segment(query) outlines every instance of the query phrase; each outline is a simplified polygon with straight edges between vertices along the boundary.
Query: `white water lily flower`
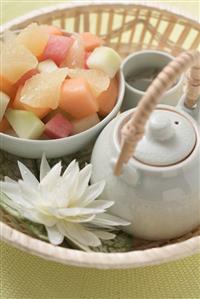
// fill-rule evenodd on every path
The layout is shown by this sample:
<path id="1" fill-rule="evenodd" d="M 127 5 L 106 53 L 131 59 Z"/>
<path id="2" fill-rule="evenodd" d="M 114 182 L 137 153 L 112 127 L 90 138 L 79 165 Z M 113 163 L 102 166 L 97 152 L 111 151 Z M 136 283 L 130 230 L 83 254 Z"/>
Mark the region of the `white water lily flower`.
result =
<path id="1" fill-rule="evenodd" d="M 51 169 L 44 155 L 40 167 L 40 181 L 31 173 L 27 167 L 20 162 L 18 164 L 21 173 L 22 179 L 17 182 L 6 177 L 4 182 L 1 182 L 1 191 L 5 193 L 12 203 L 13 208 L 20 212 L 23 217 L 37 223 L 43 224 L 47 232 L 49 241 L 53 244 L 58 245 L 62 243 L 65 237 L 84 250 L 90 250 L 90 247 L 95 247 L 101 245 L 101 240 L 113 239 L 116 235 L 108 231 L 114 226 L 128 225 L 129 223 L 115 216 L 110 215 L 106 213 L 106 209 L 113 205 L 114 202 L 97 199 L 103 191 L 105 183 L 103 181 L 90 185 L 89 182 L 91 176 L 92 168 L 91 163 L 80 170 L 78 164 L 75 160 L 71 162 L 62 175 L 61 174 L 62 167 L 60 161 Z"/>

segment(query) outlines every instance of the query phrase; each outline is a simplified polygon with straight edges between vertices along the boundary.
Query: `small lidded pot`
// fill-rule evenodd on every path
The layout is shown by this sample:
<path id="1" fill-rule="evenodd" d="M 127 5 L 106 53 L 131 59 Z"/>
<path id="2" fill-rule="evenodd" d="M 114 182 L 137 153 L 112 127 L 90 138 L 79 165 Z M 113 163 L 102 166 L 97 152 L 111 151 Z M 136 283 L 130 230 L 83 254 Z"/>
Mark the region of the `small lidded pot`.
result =
<path id="1" fill-rule="evenodd" d="M 200 55 L 197 51 L 193 53 L 183 53 L 173 61 L 158 75 L 137 107 L 122 114 L 113 120 L 101 133 L 95 145 L 92 156 L 93 172 L 93 182 L 103 179 L 107 182 L 103 195 L 105 199 L 116 201 L 110 211 L 114 214 L 120 216 L 132 223 L 124 229 L 135 236 L 143 239 L 156 240 L 176 238 L 196 228 L 200 223 L 200 134 L 199 125 L 195 118 L 200 105 L 197 101 L 200 83 Z M 166 105 L 157 105 L 162 94 L 183 71 L 193 64 L 197 64 L 191 70 L 187 94 L 181 100 L 178 108 Z"/>

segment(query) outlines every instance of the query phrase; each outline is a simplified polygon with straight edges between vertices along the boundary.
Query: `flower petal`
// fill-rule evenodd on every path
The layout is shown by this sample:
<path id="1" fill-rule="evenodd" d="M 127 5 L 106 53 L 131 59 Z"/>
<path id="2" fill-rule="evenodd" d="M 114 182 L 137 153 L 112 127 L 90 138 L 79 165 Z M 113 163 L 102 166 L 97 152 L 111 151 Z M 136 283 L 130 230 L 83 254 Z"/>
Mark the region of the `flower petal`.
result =
<path id="1" fill-rule="evenodd" d="M 81 206 L 84 207 L 88 205 L 92 202 L 97 198 L 98 198 L 101 193 L 102 193 L 105 186 L 105 182 L 103 181 L 93 184 L 87 188 L 87 189 L 83 196 L 84 196 L 85 199 L 81 202 L 83 203 L 80 202 Z"/>
<path id="2" fill-rule="evenodd" d="M 77 190 L 78 198 L 81 198 L 87 187 L 91 176 L 92 170 L 92 166 L 93 165 L 89 164 L 83 168 L 79 173 L 79 184 Z"/>
<path id="3" fill-rule="evenodd" d="M 18 162 L 18 166 L 23 180 L 30 185 L 34 187 L 37 187 L 39 183 L 35 176 L 32 173 L 24 164 L 19 161 Z"/>
<path id="4" fill-rule="evenodd" d="M 105 226 L 103 225 L 110 226 L 125 226 L 130 224 L 130 222 L 128 222 L 120 218 L 119 217 L 104 213 L 105 214 L 98 214 L 94 219 L 91 223 L 95 224 L 99 226 Z"/>
<path id="5" fill-rule="evenodd" d="M 76 160 L 73 160 L 68 166 L 64 172 L 63 175 L 63 177 L 67 177 L 69 175 L 73 175 L 71 174 L 77 171 L 77 169 L 78 166 Z M 78 169 L 79 171 L 79 168 Z"/>
<path id="6" fill-rule="evenodd" d="M 62 169 L 61 162 L 60 162 L 55 165 L 54 166 L 42 180 L 40 183 L 40 186 L 48 190 L 49 191 L 51 191 L 54 187 L 57 182 L 60 178 L 61 170 Z"/>
<path id="7" fill-rule="evenodd" d="M 50 242 L 51 243 L 55 245 L 58 245 L 62 243 L 64 239 L 64 235 L 60 233 L 60 232 L 57 228 L 56 226 L 51 226 L 53 227 L 45 227 L 47 231 L 48 237 L 48 238 Z"/>
<path id="8" fill-rule="evenodd" d="M 97 236 L 96 238 L 96 235 L 89 231 L 85 229 L 82 225 L 77 224 L 67 223 L 65 226 L 62 222 L 62 224 L 59 223 L 59 230 L 63 230 L 63 234 L 67 233 L 67 235 L 68 235 L 81 244 L 88 246 L 94 246 L 92 247 L 100 246 L 101 244 L 101 242 Z"/>
<path id="9" fill-rule="evenodd" d="M 40 166 L 40 183 L 44 177 L 49 173 L 51 169 L 44 153 L 42 156 L 42 158 Z"/>
<path id="10" fill-rule="evenodd" d="M 17 184 L 18 183 L 9 177 L 7 176 L 4 177 L 5 182 L 13 183 Z"/>
<path id="11" fill-rule="evenodd" d="M 98 237 L 103 240 L 108 240 L 113 239 L 117 236 L 114 234 L 106 231 L 96 230 L 92 230 L 93 233 Z"/>
<path id="12" fill-rule="evenodd" d="M 48 207 L 49 214 L 50 213 L 56 215 L 58 217 L 71 217 L 84 215 L 93 214 L 103 213 L 105 211 L 101 209 L 77 208 L 63 208 L 59 209 L 59 208 L 56 209 L 52 207 Z"/>
<path id="13" fill-rule="evenodd" d="M 94 219 L 95 215 L 90 215 L 88 216 L 82 216 L 78 217 L 80 216 L 74 217 L 67 217 L 63 220 L 68 221 L 74 223 L 86 223 L 92 221 Z"/>
<path id="14" fill-rule="evenodd" d="M 89 208 L 100 209 L 104 210 L 112 206 L 114 203 L 113 201 L 109 201 L 97 199 L 97 200 L 94 201 L 90 203 L 87 207 Z"/>

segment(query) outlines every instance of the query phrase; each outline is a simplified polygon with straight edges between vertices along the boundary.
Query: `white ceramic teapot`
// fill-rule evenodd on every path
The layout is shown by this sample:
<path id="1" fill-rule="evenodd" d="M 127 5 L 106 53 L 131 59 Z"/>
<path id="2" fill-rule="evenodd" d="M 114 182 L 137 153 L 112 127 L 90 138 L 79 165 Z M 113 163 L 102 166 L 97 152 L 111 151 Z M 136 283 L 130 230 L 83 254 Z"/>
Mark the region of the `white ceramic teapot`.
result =
<path id="1" fill-rule="evenodd" d="M 97 140 L 92 154 L 93 174 L 92 181 L 95 182 L 103 179 L 107 182 L 103 195 L 104 199 L 116 201 L 110 212 L 131 222 L 131 225 L 123 229 L 137 237 L 151 240 L 168 239 L 174 238 L 182 235 L 197 227 L 200 223 L 200 130 L 197 122 L 199 107 L 198 99 L 200 84 L 200 52 L 186 52 L 179 55 L 176 59 L 166 66 L 153 82 L 140 102 L 137 108 L 129 110 L 115 118 L 102 132 Z M 192 65 L 186 93 L 177 107 L 162 105 L 157 105 L 161 96 L 179 76 Z"/>

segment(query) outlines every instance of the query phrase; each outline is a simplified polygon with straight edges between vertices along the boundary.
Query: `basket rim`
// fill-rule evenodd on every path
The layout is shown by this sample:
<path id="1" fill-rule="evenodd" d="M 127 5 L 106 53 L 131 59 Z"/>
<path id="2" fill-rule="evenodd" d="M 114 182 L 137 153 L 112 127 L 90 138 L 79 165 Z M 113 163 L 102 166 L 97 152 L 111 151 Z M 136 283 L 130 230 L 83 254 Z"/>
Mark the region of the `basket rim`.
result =
<path id="1" fill-rule="evenodd" d="M 165 12 L 166 13 L 173 14 L 174 16 L 178 16 L 192 23 L 199 28 L 199 24 L 198 19 L 195 19 L 192 15 L 187 12 L 181 10 L 177 11 L 177 9 L 170 6 L 165 3 L 157 4 L 150 1 L 126 1 L 128 0 L 122 1 L 118 1 L 114 0 L 102 2 L 97 0 L 96 2 L 92 1 L 87 1 L 87 0 L 83 2 L 81 1 L 76 1 L 76 3 L 62 3 L 52 6 L 47 6 L 37 9 L 32 10 L 32 11 L 21 16 L 15 18 L 0 25 L 0 35 L 6 30 L 10 29 L 10 27 L 15 26 L 30 19 L 34 19 L 34 17 L 46 14 L 47 15 L 53 13 L 51 12 L 57 13 L 61 12 L 66 9 L 80 8 L 84 8 L 88 6 L 96 8 L 94 7 L 104 6 L 111 7 L 115 4 L 115 7 L 122 8 L 125 6 L 136 6 L 139 8 L 147 8 Z"/>
<path id="2" fill-rule="evenodd" d="M 73 266 L 81 267 L 105 269 L 120 269 L 144 267 L 148 266 L 157 265 L 177 260 L 196 254 L 200 252 L 200 236 L 194 237 L 182 242 L 161 247 L 143 250 L 121 253 L 111 253 L 91 252 L 87 252 L 55 246 L 51 244 L 29 236 L 10 227 L 6 224 L 0 221 L 0 239 L 13 246 L 26 252 L 43 258 L 49 260 Z"/>
<path id="3" fill-rule="evenodd" d="M 53 261 L 74 266 L 91 268 L 108 269 L 119 269 L 143 267 L 152 265 L 156 265 L 187 257 L 200 252 L 200 236 L 193 237 L 185 241 L 179 243 L 167 245 L 163 247 L 135 251 L 123 253 L 109 253 L 91 252 L 89 253 L 77 250 L 58 247 L 27 235 L 14 229 L 2 222 L 0 222 L 0 236 L 1 240 L 27 252 Z M 0 26 L 0 34 L 12 27 L 41 15 L 50 14 L 54 12 L 58 13 L 65 9 L 81 8 L 89 6 L 95 7 L 102 6 L 109 7 L 115 5 L 115 7 L 123 8 L 125 6 L 129 6 L 141 8 L 147 8 L 172 14 L 175 16 L 179 16 L 184 19 L 191 22 L 195 27 L 199 28 L 199 22 L 195 20 L 187 13 L 187 14 L 180 11 L 177 13 L 176 9 L 163 4 L 158 5 L 150 2 L 128 1 L 107 1 L 103 2 L 99 1 L 94 2 L 92 1 L 78 1 L 75 3 L 64 3 L 49 7 L 40 8 L 32 11 L 22 16 L 13 19 L 5 23 Z"/>

